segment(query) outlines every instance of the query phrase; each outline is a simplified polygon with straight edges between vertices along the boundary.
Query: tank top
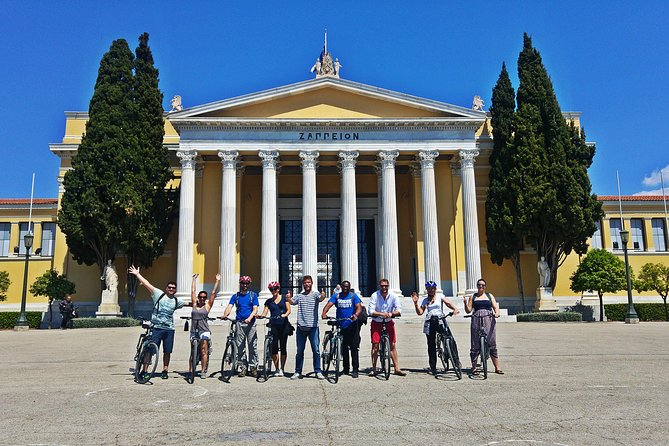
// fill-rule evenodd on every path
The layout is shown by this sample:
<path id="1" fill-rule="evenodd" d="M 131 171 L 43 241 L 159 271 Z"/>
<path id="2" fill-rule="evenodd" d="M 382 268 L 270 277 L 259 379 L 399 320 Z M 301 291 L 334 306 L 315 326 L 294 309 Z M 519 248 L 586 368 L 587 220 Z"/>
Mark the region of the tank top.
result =
<path id="1" fill-rule="evenodd" d="M 210 329 L 208 325 L 208 312 L 205 306 L 200 307 L 193 307 L 191 315 L 193 324 L 192 325 L 192 331 L 199 333 L 206 332 L 210 332 Z"/>
<path id="2" fill-rule="evenodd" d="M 438 317 L 444 315 L 441 306 L 442 303 L 440 298 L 435 297 L 434 302 L 430 303 L 429 298 L 425 298 L 420 306 L 426 306 L 425 319 L 429 319 L 434 316 Z"/>
<path id="3" fill-rule="evenodd" d="M 486 292 L 485 295 L 488 299 L 484 299 L 476 300 L 476 294 L 472 296 L 473 311 L 484 310 L 492 310 L 492 302 L 490 298 Z"/>

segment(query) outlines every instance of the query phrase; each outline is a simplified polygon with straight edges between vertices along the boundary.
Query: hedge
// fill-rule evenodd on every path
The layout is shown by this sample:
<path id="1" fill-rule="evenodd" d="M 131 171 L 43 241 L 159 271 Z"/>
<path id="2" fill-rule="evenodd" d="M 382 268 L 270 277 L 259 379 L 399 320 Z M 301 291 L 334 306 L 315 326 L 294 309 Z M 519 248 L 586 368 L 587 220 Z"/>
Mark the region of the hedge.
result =
<path id="1" fill-rule="evenodd" d="M 634 303 L 633 306 L 639 317 L 640 321 L 666 321 L 665 311 L 663 303 Z M 603 306 L 605 307 L 605 314 L 608 321 L 624 321 L 627 313 L 628 304 L 608 304 Z"/>
<path id="2" fill-rule="evenodd" d="M 98 328 L 121 327 L 128 327 L 140 325 L 140 321 L 136 319 L 127 317 L 120 317 L 118 318 L 76 318 L 72 320 L 73 328 Z"/>
<path id="3" fill-rule="evenodd" d="M 11 329 L 15 327 L 17 321 L 19 316 L 19 312 L 0 312 L 0 329 Z M 40 327 L 42 321 L 43 313 L 41 312 L 26 312 L 26 317 L 28 321 L 30 328 L 36 329 Z"/>
<path id="4" fill-rule="evenodd" d="M 582 314 L 575 312 L 537 312 L 535 313 L 522 313 L 515 315 L 518 322 L 582 322 Z"/>

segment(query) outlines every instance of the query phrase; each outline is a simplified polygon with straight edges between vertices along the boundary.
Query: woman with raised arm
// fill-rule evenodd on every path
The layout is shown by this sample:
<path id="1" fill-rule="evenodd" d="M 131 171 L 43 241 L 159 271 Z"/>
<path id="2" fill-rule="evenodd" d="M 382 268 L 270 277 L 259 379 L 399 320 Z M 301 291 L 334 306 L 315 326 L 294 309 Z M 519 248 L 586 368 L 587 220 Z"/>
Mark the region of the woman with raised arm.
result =
<path id="1" fill-rule="evenodd" d="M 437 299 L 437 287 L 436 283 L 432 281 L 427 281 L 425 285 L 427 296 L 418 306 L 418 295 L 415 291 L 411 294 L 417 316 L 426 313 L 423 329 L 423 333 L 426 335 L 429 361 L 430 373 L 436 375 L 436 366 L 437 362 L 436 349 L 436 335 L 438 331 L 443 331 L 440 320 L 444 315 L 442 308 L 442 303 L 452 310 L 455 317 L 459 312 L 455 305 L 448 299 L 444 297 Z"/>
<path id="2" fill-rule="evenodd" d="M 214 287 L 209 297 L 206 291 L 203 290 L 196 294 L 196 280 L 200 275 L 195 273 L 192 277 L 191 294 L 191 303 L 193 308 L 191 313 L 192 323 L 191 335 L 197 336 L 200 340 L 207 341 L 201 343 L 201 353 L 202 371 L 201 378 L 205 378 L 208 366 L 208 360 L 209 342 L 211 339 L 211 332 L 208 323 L 208 316 L 214 302 L 219 287 L 221 275 L 217 273 Z M 189 360 L 189 373 L 195 373 L 190 362 Z"/>
<path id="3" fill-rule="evenodd" d="M 280 284 L 277 282 L 270 282 L 267 287 L 273 296 L 265 301 L 264 309 L 260 317 L 266 317 L 267 313 L 270 313 L 270 321 L 273 340 L 271 347 L 273 360 L 275 367 L 275 371 L 274 376 L 284 376 L 284 370 L 287 357 L 288 317 L 291 312 L 290 297 L 281 297 L 280 290 Z M 279 351 L 281 355 L 279 364 Z"/>
<path id="4" fill-rule="evenodd" d="M 475 376 L 479 374 L 476 364 L 476 360 L 480 353 L 480 339 L 478 335 L 481 322 L 487 334 L 487 338 L 490 351 L 490 356 L 497 374 L 504 374 L 499 365 L 498 353 L 496 343 L 496 318 L 500 316 L 499 306 L 495 298 L 491 293 L 485 292 L 486 286 L 486 281 L 482 278 L 477 281 L 477 292 L 469 297 L 465 296 L 464 299 L 465 310 L 467 314 L 474 312 L 471 319 L 471 341 L 470 356 L 472 364 L 471 374 Z"/>

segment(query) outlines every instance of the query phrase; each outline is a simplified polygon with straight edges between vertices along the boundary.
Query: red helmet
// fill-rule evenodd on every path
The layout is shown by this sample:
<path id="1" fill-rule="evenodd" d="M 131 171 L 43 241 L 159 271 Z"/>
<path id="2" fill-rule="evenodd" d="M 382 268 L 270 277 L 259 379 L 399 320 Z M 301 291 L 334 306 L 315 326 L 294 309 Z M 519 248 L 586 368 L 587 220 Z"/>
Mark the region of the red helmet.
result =
<path id="1" fill-rule="evenodd" d="M 268 289 L 271 290 L 275 288 L 280 288 L 280 283 L 275 281 L 273 281 L 268 284 Z"/>
<path id="2" fill-rule="evenodd" d="M 245 276 L 241 276 L 239 280 L 240 283 L 248 283 L 248 284 L 252 283 L 252 280 L 250 276 L 249 276 L 243 275 Z"/>

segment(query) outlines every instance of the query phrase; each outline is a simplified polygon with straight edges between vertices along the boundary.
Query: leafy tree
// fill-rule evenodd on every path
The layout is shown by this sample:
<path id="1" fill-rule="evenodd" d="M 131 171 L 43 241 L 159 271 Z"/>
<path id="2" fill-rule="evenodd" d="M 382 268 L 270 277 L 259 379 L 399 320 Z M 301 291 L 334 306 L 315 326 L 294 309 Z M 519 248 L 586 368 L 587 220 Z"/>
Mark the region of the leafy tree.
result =
<path id="1" fill-rule="evenodd" d="M 7 296 L 6 294 L 9 287 L 11 283 L 9 276 L 9 273 L 6 271 L 0 271 L 0 301 L 2 301 L 6 300 Z"/>
<path id="2" fill-rule="evenodd" d="M 587 250 L 586 240 L 595 231 L 595 222 L 603 216 L 600 204 L 592 192 L 587 170 L 591 164 L 595 149 L 585 143 L 585 133 L 566 123 L 561 111 L 550 80 L 539 53 L 532 45 L 531 38 L 525 33 L 523 49 L 518 57 L 518 71 L 520 83 L 517 95 L 517 111 L 514 117 L 513 128 L 514 132 L 511 168 L 507 180 L 514 185 L 516 192 L 516 204 L 515 215 L 518 231 L 536 241 L 538 258 L 544 256 L 551 270 L 550 287 L 555 288 L 558 268 L 572 251 L 583 255 Z"/>
<path id="3" fill-rule="evenodd" d="M 133 119 L 133 130 L 137 140 L 137 150 L 130 155 L 129 165 L 133 167 L 127 171 L 119 198 L 126 210 L 121 221 L 122 233 L 120 245 L 125 253 L 128 265 L 132 264 L 142 267 L 150 267 L 155 259 L 162 255 L 165 241 L 171 230 L 177 210 L 175 191 L 165 189 L 172 176 L 170 168 L 168 151 L 163 144 L 164 131 L 163 106 L 162 108 L 163 95 L 158 86 L 158 71 L 154 66 L 153 56 L 148 45 L 149 34 L 145 33 L 140 36 L 134 63 L 135 72 L 133 94 L 135 115 Z M 128 274 L 128 314 L 134 317 L 134 307 L 138 283 L 135 276 Z"/>
<path id="4" fill-rule="evenodd" d="M 501 72 L 492 93 L 492 104 L 490 108 L 493 137 L 493 150 L 490 157 L 491 170 L 489 174 L 489 185 L 486 202 L 486 233 L 487 247 L 493 263 L 501 266 L 505 259 L 509 259 L 515 268 L 518 287 L 521 298 L 522 313 L 524 312 L 525 300 L 520 259 L 520 250 L 522 246 L 522 235 L 517 228 L 515 199 L 517 191 L 514 186 L 509 180 L 508 173 L 512 166 L 512 154 L 513 120 L 515 108 L 515 93 L 505 65 L 503 62 Z"/>
<path id="5" fill-rule="evenodd" d="M 634 281 L 634 287 L 637 291 L 641 292 L 653 290 L 657 292 L 661 297 L 664 303 L 665 317 L 669 323 L 669 311 L 667 307 L 667 297 L 669 294 L 669 266 L 658 263 L 645 263 L 642 267 L 639 273 L 638 279 Z"/>
<path id="6" fill-rule="evenodd" d="M 54 300 L 61 300 L 65 299 L 67 295 L 74 294 L 76 291 L 75 284 L 69 281 L 66 276 L 58 273 L 58 271 L 51 269 L 36 279 L 36 281 L 31 285 L 30 290 L 31 293 L 36 296 L 45 296 L 48 298 L 49 308 L 49 327 L 51 326 L 52 318 L 52 304 Z"/>
<path id="7" fill-rule="evenodd" d="M 132 155 L 137 149 L 137 140 L 132 123 L 134 112 L 132 96 L 133 84 L 133 55 L 124 39 L 114 41 L 101 61 L 93 95 L 90 102 L 85 134 L 76 154 L 72 160 L 72 169 L 64 175 L 65 190 L 58 216 L 58 223 L 65 236 L 70 253 L 79 264 L 97 264 L 101 275 L 108 259 L 114 260 L 121 241 L 122 232 L 119 225 L 126 213 L 125 203 L 120 200 L 127 172 L 136 169 Z"/>
<path id="8" fill-rule="evenodd" d="M 599 296 L 600 308 L 600 321 L 603 321 L 604 308 L 603 303 L 603 294 L 616 292 L 627 288 L 625 264 L 622 260 L 604 249 L 596 249 L 589 252 L 581 262 L 576 270 L 571 277 L 571 284 L 570 288 L 575 292 L 583 292 L 592 290 L 596 290 Z"/>

